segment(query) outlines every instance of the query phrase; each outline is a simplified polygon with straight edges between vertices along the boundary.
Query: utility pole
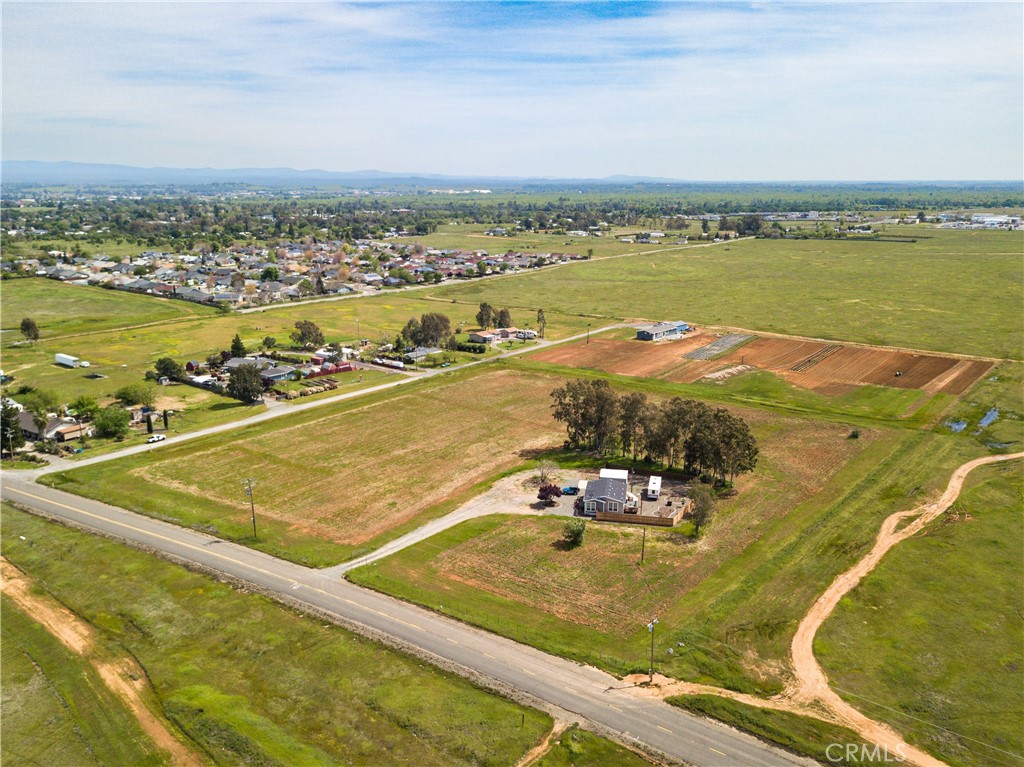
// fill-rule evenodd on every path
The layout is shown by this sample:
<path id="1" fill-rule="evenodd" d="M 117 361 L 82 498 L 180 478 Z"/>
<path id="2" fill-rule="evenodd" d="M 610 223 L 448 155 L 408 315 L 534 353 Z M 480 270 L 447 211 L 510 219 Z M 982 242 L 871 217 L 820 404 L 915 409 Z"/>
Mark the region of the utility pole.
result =
<path id="1" fill-rule="evenodd" d="M 245 481 L 245 494 L 250 498 L 251 515 L 254 541 L 257 537 L 254 505 L 253 490 L 256 484 L 256 478 L 247 478 Z"/>
<path id="2" fill-rule="evenodd" d="M 643 535 L 642 540 L 641 562 L 641 566 L 643 564 L 645 556 L 645 550 L 646 530 L 645 526 L 642 531 Z"/>
<path id="3" fill-rule="evenodd" d="M 653 663 L 654 645 L 655 627 L 659 622 L 657 618 L 653 618 L 647 626 L 649 632 L 651 636 L 650 653 L 649 678 L 649 684 L 653 684 Z"/>

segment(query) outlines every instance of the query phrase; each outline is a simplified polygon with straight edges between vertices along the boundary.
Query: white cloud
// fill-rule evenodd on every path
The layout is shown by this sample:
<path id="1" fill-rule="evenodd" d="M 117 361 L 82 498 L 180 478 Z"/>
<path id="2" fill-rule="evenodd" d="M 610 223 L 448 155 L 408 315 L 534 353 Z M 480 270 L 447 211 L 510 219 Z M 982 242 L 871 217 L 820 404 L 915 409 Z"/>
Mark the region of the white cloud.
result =
<path id="1" fill-rule="evenodd" d="M 145 165 L 286 166 L 522 175 L 595 176 L 630 173 L 694 178 L 1007 178 L 1021 173 L 1021 6 L 997 3 L 648 5 L 632 16 L 580 5 L 243 3 L 3 3 L 4 146 L 8 158 L 121 162 Z"/>

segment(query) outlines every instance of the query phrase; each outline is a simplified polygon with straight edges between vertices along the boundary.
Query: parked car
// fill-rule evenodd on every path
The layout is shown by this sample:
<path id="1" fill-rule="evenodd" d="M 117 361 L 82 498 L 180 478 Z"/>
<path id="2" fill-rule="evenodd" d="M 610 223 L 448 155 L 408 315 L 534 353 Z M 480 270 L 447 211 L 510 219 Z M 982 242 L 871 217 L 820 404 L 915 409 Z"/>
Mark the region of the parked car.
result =
<path id="1" fill-rule="evenodd" d="M 563 495 L 579 495 L 579 488 L 575 486 L 562 487 L 562 491 Z"/>
<path id="2" fill-rule="evenodd" d="M 146 443 L 154 443 L 161 442 L 166 440 L 166 436 L 162 434 L 152 434 L 147 438 Z"/>

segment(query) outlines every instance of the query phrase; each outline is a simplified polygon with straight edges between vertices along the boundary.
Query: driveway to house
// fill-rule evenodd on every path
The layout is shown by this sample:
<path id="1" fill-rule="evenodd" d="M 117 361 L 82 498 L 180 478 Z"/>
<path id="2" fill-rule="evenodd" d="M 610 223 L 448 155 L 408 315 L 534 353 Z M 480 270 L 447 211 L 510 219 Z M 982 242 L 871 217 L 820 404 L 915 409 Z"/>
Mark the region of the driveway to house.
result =
<path id="1" fill-rule="evenodd" d="M 572 498 L 564 499 L 555 506 L 545 508 L 537 498 L 538 486 L 527 483 L 529 479 L 536 476 L 536 470 L 529 470 L 500 479 L 490 489 L 466 502 L 448 514 L 428 522 L 411 532 L 389 542 L 370 553 L 338 565 L 320 570 L 323 575 L 334 578 L 341 577 L 350 570 L 378 560 L 404 549 L 470 519 L 496 514 L 545 515 L 572 516 Z"/>

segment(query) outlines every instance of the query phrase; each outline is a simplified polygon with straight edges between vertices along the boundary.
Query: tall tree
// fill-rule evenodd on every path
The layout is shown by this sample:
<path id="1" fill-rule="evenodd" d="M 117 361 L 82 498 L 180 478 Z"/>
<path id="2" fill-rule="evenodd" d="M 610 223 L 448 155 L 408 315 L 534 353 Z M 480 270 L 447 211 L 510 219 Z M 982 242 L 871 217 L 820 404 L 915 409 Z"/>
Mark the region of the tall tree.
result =
<path id="1" fill-rule="evenodd" d="M 33 342 L 38 340 L 40 334 L 36 323 L 33 319 L 26 317 L 21 320 L 20 329 L 21 333 L 28 341 Z"/>
<path id="2" fill-rule="evenodd" d="M 184 369 L 175 359 L 168 357 L 164 357 L 157 360 L 155 364 L 155 369 L 159 375 L 175 380 L 180 379 L 184 377 Z"/>
<path id="3" fill-rule="evenodd" d="M 25 444 L 25 438 L 19 422 L 19 410 L 12 404 L 5 401 L 0 406 L 0 455 L 4 451 L 8 452 L 13 459 L 14 452 Z"/>
<path id="4" fill-rule="evenodd" d="M 243 402 L 250 403 L 256 402 L 262 398 L 263 384 L 259 371 L 255 365 L 249 364 L 242 364 L 232 370 L 230 376 L 227 389 L 229 395 Z"/>
<path id="5" fill-rule="evenodd" d="M 495 322 L 497 327 L 504 328 L 508 328 L 514 325 L 509 308 L 503 308 L 498 311 Z"/>
<path id="6" fill-rule="evenodd" d="M 485 330 L 490 328 L 494 325 L 495 317 L 495 313 L 493 307 L 488 303 L 484 302 L 479 305 L 479 310 L 476 315 L 476 320 L 477 324 L 480 328 Z"/>
<path id="7" fill-rule="evenodd" d="M 96 432 L 99 437 L 113 437 L 121 440 L 126 436 L 130 428 L 131 416 L 128 411 L 116 404 L 112 404 L 100 411 L 95 420 Z"/>
<path id="8" fill-rule="evenodd" d="M 544 333 L 546 325 L 546 319 L 545 314 L 543 309 L 538 309 L 537 314 L 537 321 L 539 329 L 539 334 L 542 339 L 544 338 Z"/>
<path id="9" fill-rule="evenodd" d="M 631 454 L 635 462 L 640 445 L 643 422 L 647 415 L 649 408 L 646 394 L 639 392 L 634 392 L 621 397 L 618 418 L 618 433 L 620 445 L 624 454 Z"/>
<path id="10" fill-rule="evenodd" d="M 697 482 L 687 493 L 693 502 L 693 506 L 688 516 L 695 529 L 695 534 L 699 536 L 700 530 L 707 525 L 711 518 L 715 503 L 715 499 L 707 485 Z"/>
<path id="11" fill-rule="evenodd" d="M 236 334 L 232 340 L 230 350 L 233 357 L 245 357 L 247 353 L 247 350 L 239 334 Z"/>
<path id="12" fill-rule="evenodd" d="M 447 316 L 441 313 L 426 313 L 420 317 L 420 328 L 421 334 L 418 345 L 429 347 L 438 347 L 444 339 L 451 335 L 451 322 Z"/>
<path id="13" fill-rule="evenodd" d="M 307 320 L 300 320 L 295 323 L 295 330 L 289 335 L 295 344 L 304 348 L 315 347 L 322 346 L 325 342 L 324 335 L 317 325 L 311 321 Z"/>

